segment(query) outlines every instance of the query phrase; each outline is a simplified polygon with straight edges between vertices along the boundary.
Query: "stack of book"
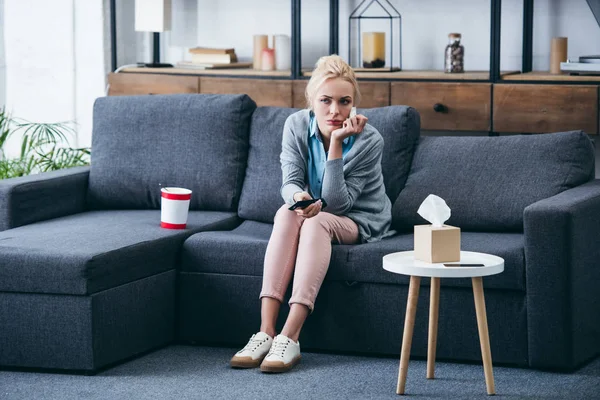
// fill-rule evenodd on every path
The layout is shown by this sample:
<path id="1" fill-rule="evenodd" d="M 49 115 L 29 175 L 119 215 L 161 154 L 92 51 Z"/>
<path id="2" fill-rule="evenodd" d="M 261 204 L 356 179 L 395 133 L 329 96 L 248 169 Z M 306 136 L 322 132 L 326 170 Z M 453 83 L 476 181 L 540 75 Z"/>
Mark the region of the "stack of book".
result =
<path id="1" fill-rule="evenodd" d="M 252 66 L 251 62 L 239 63 L 237 57 L 233 48 L 218 48 L 196 47 L 190 49 L 189 52 L 191 55 L 191 61 L 182 61 L 177 64 L 178 68 L 201 69 L 226 68 L 248 68 Z"/>

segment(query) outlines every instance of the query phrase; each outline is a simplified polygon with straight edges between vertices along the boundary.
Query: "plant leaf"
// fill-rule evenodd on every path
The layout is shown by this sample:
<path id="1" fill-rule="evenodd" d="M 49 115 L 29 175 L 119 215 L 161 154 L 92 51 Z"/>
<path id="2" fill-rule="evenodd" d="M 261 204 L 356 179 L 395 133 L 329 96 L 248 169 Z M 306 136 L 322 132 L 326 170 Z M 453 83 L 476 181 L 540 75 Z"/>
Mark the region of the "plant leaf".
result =
<path id="1" fill-rule="evenodd" d="M 69 137 L 77 134 L 70 122 L 50 123 L 34 123 L 22 120 L 10 119 L 3 108 L 0 108 L 0 179 L 6 179 L 35 173 L 67 168 L 75 166 L 90 165 L 91 148 L 69 148 Z M 4 152 L 3 147 L 9 137 L 17 132 L 22 135 L 20 157 L 9 159 L 2 158 Z"/>

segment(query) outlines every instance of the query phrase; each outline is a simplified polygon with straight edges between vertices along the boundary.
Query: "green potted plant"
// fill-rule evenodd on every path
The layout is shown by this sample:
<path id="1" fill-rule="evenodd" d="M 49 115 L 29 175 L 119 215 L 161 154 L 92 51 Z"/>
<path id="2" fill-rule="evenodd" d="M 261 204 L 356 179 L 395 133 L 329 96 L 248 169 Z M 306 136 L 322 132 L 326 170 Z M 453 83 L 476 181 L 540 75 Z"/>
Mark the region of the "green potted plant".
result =
<path id="1" fill-rule="evenodd" d="M 0 108 L 0 179 L 5 179 L 43 172 L 78 166 L 88 165 L 90 157 L 90 148 L 70 148 L 68 137 L 75 133 L 70 123 L 34 123 L 11 118 L 4 108 Z M 5 146 L 8 140 L 17 134 L 22 134 L 20 152 L 17 157 L 9 157 L 6 153 Z"/>

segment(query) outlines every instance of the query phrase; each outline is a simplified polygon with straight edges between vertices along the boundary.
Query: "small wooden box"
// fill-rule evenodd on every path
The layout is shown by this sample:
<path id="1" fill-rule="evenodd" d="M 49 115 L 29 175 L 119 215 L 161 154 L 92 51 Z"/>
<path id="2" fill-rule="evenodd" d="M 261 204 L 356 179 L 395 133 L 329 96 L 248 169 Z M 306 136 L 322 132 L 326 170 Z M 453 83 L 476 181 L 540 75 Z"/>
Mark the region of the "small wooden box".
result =
<path id="1" fill-rule="evenodd" d="M 414 254 L 415 260 L 419 260 L 431 263 L 456 262 L 460 261 L 460 228 L 447 225 L 440 227 L 432 227 L 432 225 L 416 225 L 414 228 Z"/>

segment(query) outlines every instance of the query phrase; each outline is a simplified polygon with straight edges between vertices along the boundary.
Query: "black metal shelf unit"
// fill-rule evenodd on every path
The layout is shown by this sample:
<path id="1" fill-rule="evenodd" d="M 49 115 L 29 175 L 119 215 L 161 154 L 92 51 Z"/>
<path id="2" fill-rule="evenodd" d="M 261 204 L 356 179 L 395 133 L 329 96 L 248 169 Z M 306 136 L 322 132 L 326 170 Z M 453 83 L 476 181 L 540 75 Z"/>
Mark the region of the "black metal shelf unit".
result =
<path id="1" fill-rule="evenodd" d="M 291 38 L 291 75 L 287 77 L 276 76 L 270 77 L 257 77 L 255 78 L 274 79 L 299 79 L 303 78 L 301 68 L 302 68 L 301 45 L 301 0 L 291 0 L 291 23 L 292 27 Z M 491 0 L 492 8 L 492 17 L 490 67 L 490 80 L 496 82 L 499 78 L 500 32 L 500 20 L 501 0 Z M 329 54 L 339 54 L 339 0 L 329 0 L 329 26 Z M 116 11 L 116 0 L 110 0 L 110 21 L 111 43 L 111 69 L 114 73 L 118 67 L 117 60 L 117 34 Z M 527 3 L 530 3 L 531 11 L 533 7 L 533 0 L 523 0 Z"/>
<path id="2" fill-rule="evenodd" d="M 264 76 L 244 75 L 238 77 L 250 77 L 262 79 L 303 79 L 302 72 L 301 27 L 301 0 L 291 0 L 291 23 L 292 27 L 291 38 L 291 76 Z M 477 82 L 503 82 L 500 75 L 501 19 L 502 0 L 490 0 L 491 11 L 490 16 L 490 66 L 489 79 Z M 522 73 L 532 72 L 534 0 L 523 0 L 523 8 Z M 339 0 L 329 0 L 329 54 L 339 54 Z M 116 11 L 116 0 L 110 0 L 111 63 L 113 73 L 117 68 L 117 42 Z M 552 81 L 553 84 L 586 84 L 587 80 L 583 79 L 575 81 Z M 509 81 L 513 83 L 539 83 L 540 81 L 533 78 L 531 80 Z M 428 81 L 428 79 L 417 79 L 417 81 Z"/>
<path id="3" fill-rule="evenodd" d="M 110 20 L 111 42 L 111 70 L 112 72 L 116 71 L 117 67 L 117 46 L 116 15 L 116 0 L 110 0 Z"/>
<path id="4" fill-rule="evenodd" d="M 330 0 L 330 11 L 329 9 L 330 17 L 329 42 L 329 54 L 339 54 L 339 0 Z"/>
<path id="5" fill-rule="evenodd" d="M 534 12 L 534 0 L 523 0 L 523 20 L 522 43 L 522 61 L 521 74 L 529 73 L 533 71 L 533 34 Z M 598 84 L 598 81 L 590 80 L 583 76 L 576 80 L 547 80 L 537 79 L 534 75 L 531 79 L 521 80 L 497 80 L 493 82 L 516 84 L 537 84 L 550 83 L 553 85 L 581 85 Z M 586 0 L 592 12 L 600 25 L 599 13 L 594 12 L 594 8 L 595 4 L 600 12 L 600 0 Z M 498 30 L 498 47 L 499 43 L 500 32 Z M 497 63 L 499 67 L 500 60 L 498 55 Z M 500 12 L 498 9 L 498 18 L 500 18 Z M 499 4 L 501 0 L 497 0 Z"/>
<path id="6" fill-rule="evenodd" d="M 292 50 L 291 61 L 291 79 L 297 79 L 297 77 L 301 75 L 301 0 L 292 0 L 292 22 L 291 45 Z"/>
<path id="7" fill-rule="evenodd" d="M 500 81 L 500 49 L 501 27 L 501 0 L 490 0 L 491 4 L 490 39 L 490 71 L 489 82 L 496 82 Z M 339 0 L 330 0 L 330 54 L 338 53 L 339 47 L 339 13 Z M 530 61 L 531 56 L 533 5 L 533 0 L 524 0 L 524 7 L 531 10 L 529 14 L 529 23 L 527 31 L 529 36 L 527 52 Z M 426 79 L 419 79 L 416 81 L 429 81 Z M 524 60 L 525 58 L 525 46 L 524 48 Z M 524 37 L 524 47 L 525 45 L 525 35 Z M 456 81 L 450 79 L 447 81 Z M 524 28 L 524 36 L 526 31 Z M 292 36 L 292 41 L 295 39 Z M 439 81 L 437 78 L 435 81 Z"/>
<path id="8" fill-rule="evenodd" d="M 490 67 L 489 80 L 492 82 L 496 82 L 500 80 L 500 53 L 501 31 L 501 0 L 491 0 L 490 43 Z"/>
<path id="9" fill-rule="evenodd" d="M 523 0 L 523 28 L 522 51 L 522 71 L 523 73 L 532 71 L 533 36 L 533 0 Z"/>
<path id="10" fill-rule="evenodd" d="M 296 79 L 301 78 L 301 0 L 291 0 L 291 23 L 292 27 L 291 38 L 291 74 L 289 77 L 273 76 L 271 77 L 247 75 L 254 78 L 265 79 Z M 339 0 L 330 0 L 330 40 L 329 45 L 330 53 L 337 53 L 339 40 L 338 32 L 339 4 Z M 116 10 L 116 0 L 110 0 L 109 4 L 110 10 L 111 53 L 111 72 L 116 71 L 118 67 L 117 60 L 117 33 Z"/>

